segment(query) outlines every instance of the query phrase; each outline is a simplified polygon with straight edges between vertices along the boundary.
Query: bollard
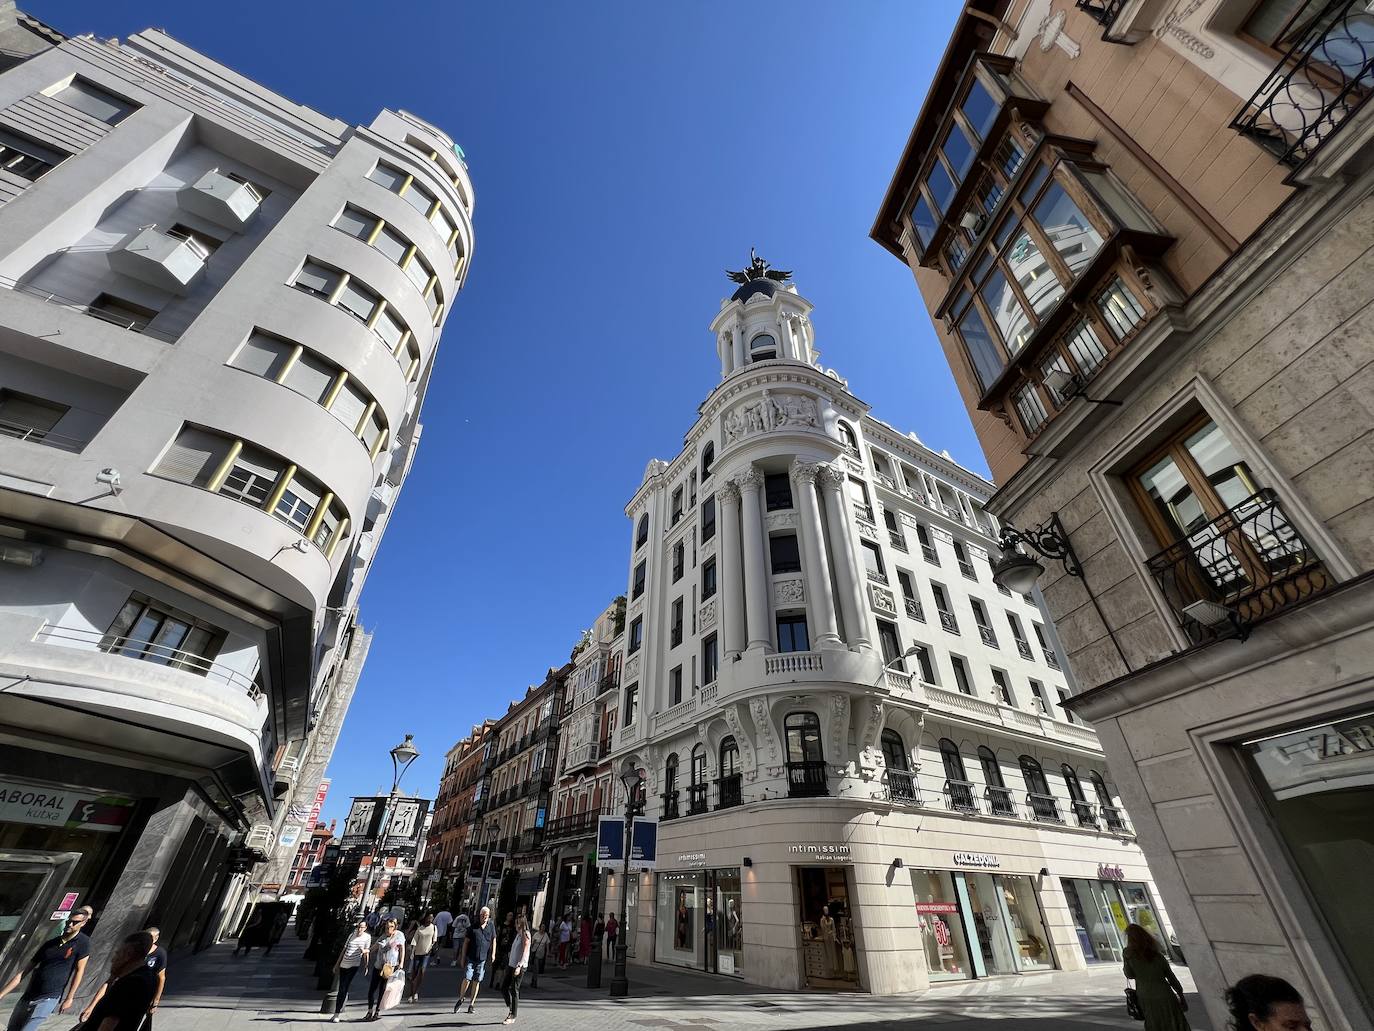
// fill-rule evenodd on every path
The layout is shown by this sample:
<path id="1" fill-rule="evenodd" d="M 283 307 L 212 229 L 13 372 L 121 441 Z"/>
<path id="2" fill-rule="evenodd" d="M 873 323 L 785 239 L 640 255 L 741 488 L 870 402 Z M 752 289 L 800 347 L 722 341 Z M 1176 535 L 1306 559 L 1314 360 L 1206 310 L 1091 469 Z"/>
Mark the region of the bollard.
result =
<path id="1" fill-rule="evenodd" d="M 601 987 L 602 955 L 600 941 L 594 938 L 587 961 L 587 970 L 586 987 L 592 989 Z"/>

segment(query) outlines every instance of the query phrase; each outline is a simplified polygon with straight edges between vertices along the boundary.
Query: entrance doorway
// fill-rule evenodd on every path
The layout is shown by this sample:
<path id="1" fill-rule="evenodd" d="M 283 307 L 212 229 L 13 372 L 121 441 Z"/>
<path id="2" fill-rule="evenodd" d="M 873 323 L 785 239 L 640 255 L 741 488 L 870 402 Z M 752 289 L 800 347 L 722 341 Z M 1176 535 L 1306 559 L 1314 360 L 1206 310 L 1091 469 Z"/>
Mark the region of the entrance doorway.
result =
<path id="1" fill-rule="evenodd" d="M 799 929 L 804 981 L 807 987 L 837 990 L 853 990 L 859 987 L 856 946 L 853 932 L 851 898 L 848 871 L 845 867 L 796 867 L 796 880 L 799 902 Z"/>
<path id="2" fill-rule="evenodd" d="M 61 929 L 61 924 L 48 919 L 61 900 L 67 882 L 81 857 L 79 853 L 47 853 L 15 851 L 0 851 L 0 969 L 6 972 L 6 980 L 11 971 L 19 969 L 36 945 Z"/>

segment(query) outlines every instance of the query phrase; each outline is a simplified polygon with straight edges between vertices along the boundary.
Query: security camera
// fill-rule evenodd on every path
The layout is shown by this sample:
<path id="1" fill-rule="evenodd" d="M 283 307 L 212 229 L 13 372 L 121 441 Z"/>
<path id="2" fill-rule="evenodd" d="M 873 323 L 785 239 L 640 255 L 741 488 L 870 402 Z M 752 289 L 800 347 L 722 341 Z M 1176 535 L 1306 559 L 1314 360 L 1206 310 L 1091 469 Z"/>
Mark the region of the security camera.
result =
<path id="1" fill-rule="evenodd" d="M 291 548 L 301 553 L 306 553 L 309 548 L 309 542 L 304 538 L 300 538 L 290 545 Z"/>
<path id="2" fill-rule="evenodd" d="M 121 477 L 118 470 L 110 466 L 99 471 L 96 475 L 96 481 L 100 483 L 107 484 L 111 489 L 112 493 L 118 494 L 121 489 Z"/>

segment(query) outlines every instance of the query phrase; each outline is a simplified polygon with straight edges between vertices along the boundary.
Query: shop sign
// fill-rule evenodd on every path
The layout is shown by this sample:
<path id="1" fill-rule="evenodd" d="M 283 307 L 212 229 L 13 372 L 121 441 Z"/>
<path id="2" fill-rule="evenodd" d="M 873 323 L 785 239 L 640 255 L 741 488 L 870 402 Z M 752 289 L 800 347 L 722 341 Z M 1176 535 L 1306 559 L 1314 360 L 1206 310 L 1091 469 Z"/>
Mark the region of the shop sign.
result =
<path id="1" fill-rule="evenodd" d="M 679 854 L 677 857 L 677 865 L 684 867 L 697 867 L 704 868 L 706 865 L 706 852 Z"/>
<path id="2" fill-rule="evenodd" d="M 958 914 L 958 904 L 954 902 L 930 901 L 930 902 L 916 902 L 916 913 L 921 914 Z"/>
<path id="3" fill-rule="evenodd" d="M 118 832 L 128 823 L 133 809 L 133 801 L 119 796 L 98 795 L 93 797 L 78 789 L 71 789 L 50 785 L 0 779 L 0 822 L 31 824 L 103 832 Z"/>
<path id="4" fill-rule="evenodd" d="M 1098 877 L 1103 880 L 1124 881 L 1126 876 L 1122 867 L 1118 865 L 1114 865 L 1100 864 L 1098 868 Z"/>
<path id="5" fill-rule="evenodd" d="M 789 854 L 801 856 L 821 862 L 834 862 L 843 863 L 852 861 L 851 847 L 846 844 L 814 843 L 796 843 L 788 846 Z"/>
<path id="6" fill-rule="evenodd" d="M 319 817 L 331 783 L 331 778 L 323 778 L 318 786 L 315 798 L 309 814 L 307 826 L 313 829 L 319 821 Z"/>
<path id="7" fill-rule="evenodd" d="M 957 852 L 953 856 L 953 861 L 956 866 L 987 868 L 1000 868 L 1000 861 L 998 857 L 990 854 Z"/>
<path id="8" fill-rule="evenodd" d="M 278 839 L 279 844 L 286 849 L 296 845 L 300 835 L 301 830 L 301 826 L 297 825 L 287 825 L 283 827 Z"/>

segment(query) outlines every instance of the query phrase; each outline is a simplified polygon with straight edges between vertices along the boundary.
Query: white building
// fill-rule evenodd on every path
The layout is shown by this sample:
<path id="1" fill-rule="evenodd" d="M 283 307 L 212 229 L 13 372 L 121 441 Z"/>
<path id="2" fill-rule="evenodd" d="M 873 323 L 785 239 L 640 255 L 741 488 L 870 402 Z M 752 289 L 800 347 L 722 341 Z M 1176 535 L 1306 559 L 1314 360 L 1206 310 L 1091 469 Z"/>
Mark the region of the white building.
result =
<path id="1" fill-rule="evenodd" d="M 338 690 L 351 690 L 360 653 L 350 648 L 353 607 L 419 440 L 419 412 L 446 314 L 465 278 L 472 249 L 472 186 L 460 152 L 441 130 L 406 112 L 383 111 L 369 126 L 352 126 L 289 101 L 151 29 L 123 41 L 70 38 L 0 73 L 0 677 L 4 683 L 0 877 L 28 879 L 17 935 L 45 931 L 49 914 L 74 898 L 102 912 L 98 945 L 155 920 L 170 947 L 193 945 L 213 935 L 216 898 L 229 887 L 225 857 L 240 843 L 268 854 L 294 789 L 313 799 L 316 785 L 299 783 L 303 765 L 319 773 L 310 735 Z"/>
<path id="2" fill-rule="evenodd" d="M 807 301 L 755 263 L 711 323 L 722 381 L 703 402 L 678 457 L 652 463 L 627 509 L 633 533 L 620 712 L 612 759 L 644 770 L 648 816 L 660 818 L 657 874 L 633 875 L 629 923 L 636 959 L 698 968 L 780 988 L 860 988 L 880 994 L 924 988 L 932 981 L 1119 962 L 1123 924 L 1130 919 L 1169 933 L 1150 875 L 1116 795 L 1095 735 L 1059 708 L 1070 688 L 1053 652 L 1054 638 L 1034 600 L 998 591 L 987 564 L 995 529 L 981 507 L 992 485 L 875 418 L 835 372 L 821 368 Z M 611 872 L 607 904 L 618 906 L 620 873 Z"/>

